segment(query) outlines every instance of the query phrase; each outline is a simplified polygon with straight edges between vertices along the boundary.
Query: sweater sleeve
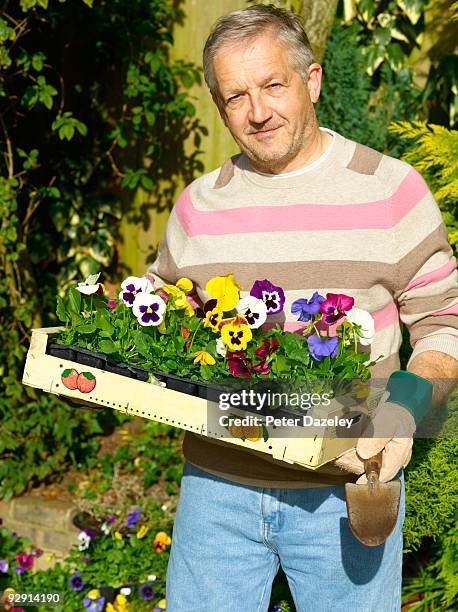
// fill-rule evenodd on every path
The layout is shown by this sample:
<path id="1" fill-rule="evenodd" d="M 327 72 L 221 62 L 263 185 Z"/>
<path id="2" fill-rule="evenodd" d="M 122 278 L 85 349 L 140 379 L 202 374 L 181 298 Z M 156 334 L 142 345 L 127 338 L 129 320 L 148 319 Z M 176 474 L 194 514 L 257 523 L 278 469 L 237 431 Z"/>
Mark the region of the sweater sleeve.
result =
<path id="1" fill-rule="evenodd" d="M 398 288 L 394 296 L 397 302 L 401 321 L 407 326 L 413 351 L 408 364 L 419 354 L 425 351 L 439 351 L 458 359 L 458 274 L 456 268 L 456 261 L 448 241 L 447 229 L 443 221 L 441 212 L 432 194 L 420 174 L 411 168 L 414 181 L 413 188 L 421 194 L 416 204 L 394 227 L 394 236 L 397 251 L 400 255 L 398 261 Z"/>

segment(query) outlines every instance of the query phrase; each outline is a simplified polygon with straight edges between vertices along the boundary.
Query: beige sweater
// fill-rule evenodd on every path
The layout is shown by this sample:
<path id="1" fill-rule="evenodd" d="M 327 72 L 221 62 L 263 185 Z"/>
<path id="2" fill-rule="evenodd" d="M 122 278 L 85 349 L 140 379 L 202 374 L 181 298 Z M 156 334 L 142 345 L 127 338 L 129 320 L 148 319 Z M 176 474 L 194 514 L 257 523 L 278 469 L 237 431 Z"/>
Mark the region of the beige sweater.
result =
<path id="1" fill-rule="evenodd" d="M 399 368 L 399 348 L 401 344 L 401 322 L 408 327 L 414 356 L 426 350 L 442 351 L 458 359 L 458 289 L 456 265 L 439 208 L 421 175 L 409 165 L 333 133 L 333 143 L 323 156 L 300 172 L 272 177 L 255 172 L 243 154 L 228 159 L 223 166 L 196 179 L 183 191 L 171 213 L 157 258 L 148 271 L 157 276 L 158 282 L 175 282 L 182 276 L 193 280 L 202 299 L 207 299 L 203 288 L 210 277 L 233 272 L 242 289 L 241 296 L 247 295 L 254 281 L 265 278 L 284 289 L 286 298 L 284 313 L 277 319 L 289 330 L 299 327 L 289 308 L 296 299 L 310 296 L 315 290 L 324 295 L 328 292 L 345 293 L 355 298 L 355 306 L 370 311 L 375 320 L 376 336 L 370 348 L 372 357 L 385 356 L 373 369 L 373 378 L 385 378 Z M 236 448 L 186 431 L 183 448 L 186 459 L 197 466 L 240 483 L 268 487 L 324 486 L 355 479 L 329 464 L 314 472 L 273 459 L 263 453 Z"/>

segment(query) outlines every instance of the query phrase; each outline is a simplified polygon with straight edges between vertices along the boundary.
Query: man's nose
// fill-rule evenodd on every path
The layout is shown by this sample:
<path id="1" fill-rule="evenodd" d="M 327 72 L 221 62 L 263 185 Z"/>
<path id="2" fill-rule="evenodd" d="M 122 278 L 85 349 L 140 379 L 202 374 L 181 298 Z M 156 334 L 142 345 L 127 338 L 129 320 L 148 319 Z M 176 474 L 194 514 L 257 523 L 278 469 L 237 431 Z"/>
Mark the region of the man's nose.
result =
<path id="1" fill-rule="evenodd" d="M 272 112 L 266 102 L 261 95 L 254 95 L 250 97 L 250 107 L 248 115 L 248 119 L 253 123 L 259 124 L 263 124 L 272 117 Z"/>

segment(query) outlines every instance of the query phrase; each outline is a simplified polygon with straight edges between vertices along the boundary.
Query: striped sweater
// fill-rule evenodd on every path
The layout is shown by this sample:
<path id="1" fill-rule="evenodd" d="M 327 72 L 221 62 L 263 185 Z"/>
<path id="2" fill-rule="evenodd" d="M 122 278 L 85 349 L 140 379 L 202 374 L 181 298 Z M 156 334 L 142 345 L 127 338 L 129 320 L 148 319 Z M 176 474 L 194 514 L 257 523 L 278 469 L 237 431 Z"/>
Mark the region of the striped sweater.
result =
<path id="1" fill-rule="evenodd" d="M 327 130 L 333 135 L 332 144 L 320 158 L 300 171 L 272 176 L 254 171 L 244 154 L 235 155 L 218 168 L 196 179 L 184 189 L 171 213 L 165 234 L 159 246 L 158 257 L 148 271 L 157 277 L 157 284 L 177 281 L 181 276 L 192 279 L 202 300 L 209 299 L 204 290 L 208 278 L 233 272 L 241 287 L 241 297 L 247 295 L 254 281 L 265 278 L 284 289 L 286 299 L 284 311 L 278 318 L 285 328 L 294 331 L 299 325 L 291 311 L 291 303 L 316 291 L 349 294 L 355 298 L 355 306 L 370 311 L 375 321 L 375 338 L 369 350 L 372 358 L 385 355 L 372 370 L 373 378 L 385 378 L 399 368 L 399 350 L 401 343 L 401 322 L 408 327 L 414 356 L 426 350 L 442 351 L 458 359 L 458 289 L 456 265 L 439 208 L 421 175 L 409 165 Z M 314 472 L 276 460 L 262 453 L 233 446 L 186 431 L 183 446 L 184 458 L 203 469 L 243 484 L 284 487 L 324 486 L 355 479 L 329 464 Z"/>

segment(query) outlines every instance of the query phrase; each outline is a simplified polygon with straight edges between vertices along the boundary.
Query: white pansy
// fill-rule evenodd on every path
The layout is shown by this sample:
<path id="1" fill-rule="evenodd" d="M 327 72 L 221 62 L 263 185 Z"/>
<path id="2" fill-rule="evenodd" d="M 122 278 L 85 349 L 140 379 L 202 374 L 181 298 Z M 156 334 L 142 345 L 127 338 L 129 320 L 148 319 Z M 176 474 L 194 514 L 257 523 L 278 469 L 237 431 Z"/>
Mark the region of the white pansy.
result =
<path id="1" fill-rule="evenodd" d="M 227 348 L 222 338 L 220 336 L 216 341 L 216 351 L 220 356 L 225 357 L 226 357 L 227 352 Z"/>
<path id="2" fill-rule="evenodd" d="M 80 293 L 86 295 L 91 295 L 97 292 L 101 284 L 97 282 L 99 277 L 101 273 L 89 275 L 84 282 L 79 282 L 76 288 Z"/>
<path id="3" fill-rule="evenodd" d="M 132 307 L 136 296 L 140 293 L 150 294 L 153 290 L 153 286 L 149 278 L 130 276 L 121 283 L 121 288 L 122 290 L 119 295 L 127 307 Z"/>
<path id="4" fill-rule="evenodd" d="M 246 319 L 250 328 L 255 329 L 260 327 L 267 319 L 267 307 L 264 301 L 253 296 L 250 295 L 240 299 L 236 306 L 236 311 Z"/>
<path id="5" fill-rule="evenodd" d="M 346 315 L 346 320 L 350 323 L 359 327 L 359 329 L 355 329 L 355 334 L 357 335 L 359 343 L 364 346 L 368 346 L 371 345 L 375 335 L 375 325 L 373 317 L 368 311 L 354 307 Z"/>
<path id="6" fill-rule="evenodd" d="M 79 551 L 83 551 L 87 549 L 89 547 L 91 540 L 90 536 L 86 533 L 86 532 L 82 531 L 77 535 L 79 543 L 78 548 Z"/>
<path id="7" fill-rule="evenodd" d="M 136 296 L 132 305 L 132 313 L 136 316 L 139 323 L 144 326 L 159 326 L 163 319 L 163 314 L 166 309 L 166 304 L 162 298 L 154 294 L 140 292 Z"/>
<path id="8" fill-rule="evenodd" d="M 153 574 L 153 575 L 148 576 L 147 580 L 150 582 L 153 582 L 157 580 L 157 576 Z"/>
<path id="9" fill-rule="evenodd" d="M 129 587 L 124 587 L 120 589 L 120 593 L 125 596 L 127 597 L 128 596 L 131 594 L 131 588 Z"/>

